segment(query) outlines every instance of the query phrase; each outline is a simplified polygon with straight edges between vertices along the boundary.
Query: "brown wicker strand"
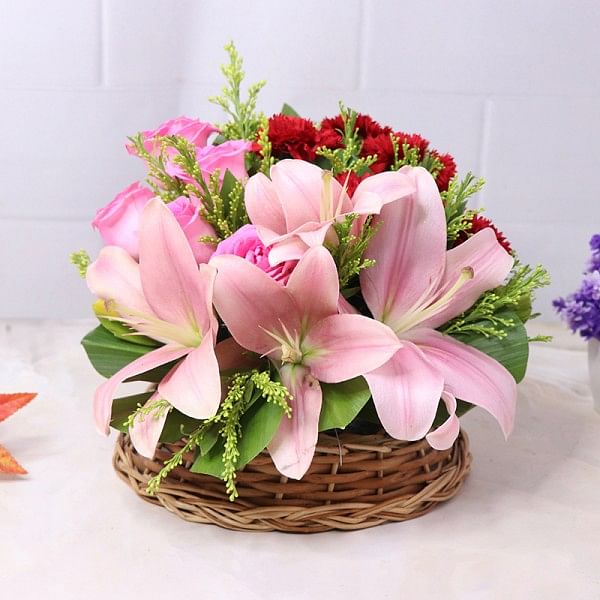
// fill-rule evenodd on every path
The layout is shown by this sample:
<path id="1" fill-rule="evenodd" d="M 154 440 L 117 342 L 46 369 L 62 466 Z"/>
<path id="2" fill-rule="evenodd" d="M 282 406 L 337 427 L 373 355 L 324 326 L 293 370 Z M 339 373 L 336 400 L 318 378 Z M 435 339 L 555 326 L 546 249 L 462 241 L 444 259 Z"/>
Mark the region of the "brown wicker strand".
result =
<path id="1" fill-rule="evenodd" d="M 304 477 L 300 481 L 285 479 L 276 469 L 268 454 L 263 452 L 238 473 L 236 482 L 240 497 L 234 502 L 229 501 L 222 481 L 211 476 L 192 473 L 188 470 L 194 457 L 186 456 L 183 466 L 177 468 L 165 479 L 156 495 L 149 495 L 146 491 L 148 480 L 161 469 L 164 461 L 180 448 L 182 443 L 161 445 L 152 460 L 140 456 L 134 449 L 128 436 L 121 434 L 118 438 L 112 463 L 119 476 L 144 500 L 163 506 L 181 518 L 196 523 L 212 523 L 232 530 L 249 531 L 274 531 L 310 533 L 332 530 L 353 530 L 366 528 L 392 521 L 403 521 L 421 516 L 458 493 L 470 470 L 471 458 L 467 436 L 463 431 L 449 451 L 433 450 L 426 441 L 404 442 L 392 439 L 383 432 L 372 435 L 360 435 L 343 432 L 338 437 L 321 433 L 313 461 Z"/>

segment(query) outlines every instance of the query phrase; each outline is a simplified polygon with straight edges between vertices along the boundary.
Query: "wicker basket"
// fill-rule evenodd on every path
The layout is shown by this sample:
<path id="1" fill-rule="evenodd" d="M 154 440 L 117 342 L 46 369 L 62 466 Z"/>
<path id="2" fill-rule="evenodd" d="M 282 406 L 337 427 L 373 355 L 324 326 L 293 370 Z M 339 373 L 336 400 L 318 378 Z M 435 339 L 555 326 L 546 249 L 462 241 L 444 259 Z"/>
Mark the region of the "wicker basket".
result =
<path id="1" fill-rule="evenodd" d="M 198 523 L 212 523 L 228 529 L 247 531 L 278 531 L 302 533 L 320 532 L 334 529 L 345 530 L 363 529 L 391 521 L 402 521 L 421 516 L 458 493 L 470 470 L 471 458 L 467 436 L 462 432 L 452 448 L 446 451 L 434 451 L 426 441 L 404 442 L 392 439 L 384 433 L 360 435 L 343 432 L 340 436 L 320 434 L 313 462 L 302 480 L 289 480 L 278 473 L 267 453 L 263 452 L 237 474 L 238 499 L 233 503 L 228 500 L 223 482 L 211 476 L 192 473 L 185 468 L 190 466 L 194 456 L 188 456 L 183 466 L 176 469 L 164 480 L 157 495 L 147 495 L 146 488 L 148 480 L 181 445 L 167 444 L 159 446 L 153 460 L 142 457 L 134 449 L 128 436 L 121 434 L 117 441 L 113 461 L 114 468 L 122 479 L 144 500 L 163 506 L 183 519 Z"/>

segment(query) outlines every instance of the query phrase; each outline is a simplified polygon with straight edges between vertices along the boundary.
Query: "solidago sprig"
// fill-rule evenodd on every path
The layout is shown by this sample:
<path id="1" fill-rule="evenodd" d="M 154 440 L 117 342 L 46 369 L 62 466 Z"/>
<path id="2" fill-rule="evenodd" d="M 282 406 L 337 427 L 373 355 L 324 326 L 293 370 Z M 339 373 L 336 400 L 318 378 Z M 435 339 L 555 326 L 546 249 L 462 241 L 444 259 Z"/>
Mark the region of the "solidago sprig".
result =
<path id="1" fill-rule="evenodd" d="M 79 273 L 82 278 L 86 277 L 87 270 L 89 265 L 91 261 L 89 254 L 85 250 L 81 249 L 80 251 L 74 252 L 70 254 L 70 262 L 77 267 Z"/>
<path id="2" fill-rule="evenodd" d="M 222 475 L 230 500 L 234 500 L 238 495 L 235 483 L 237 466 L 239 455 L 239 442 L 243 434 L 241 418 L 250 406 L 260 398 L 280 406 L 287 417 L 291 417 L 291 408 L 289 403 L 291 396 L 286 387 L 280 382 L 272 380 L 270 371 L 253 370 L 248 372 L 238 372 L 231 377 L 227 393 L 221 404 L 217 413 L 212 417 L 203 421 L 201 425 L 189 435 L 183 447 L 165 462 L 160 472 L 148 481 L 147 494 L 155 494 L 163 481 L 174 469 L 182 464 L 185 456 L 200 446 L 208 431 L 214 427 L 217 427 L 217 435 L 222 439 L 224 451 L 222 456 L 223 468 Z"/>
<path id="3" fill-rule="evenodd" d="M 266 81 L 260 81 L 249 86 L 246 100 L 241 99 L 241 85 L 245 75 L 243 68 L 243 61 L 232 41 L 224 47 L 229 57 L 229 63 L 221 66 L 221 70 L 226 80 L 226 84 L 222 89 L 221 95 L 208 98 L 210 102 L 217 105 L 232 119 L 228 122 L 218 125 L 222 136 L 227 140 L 236 139 L 254 140 L 260 125 L 261 115 L 256 113 L 257 98 L 260 91 L 266 85 Z"/>
<path id="4" fill-rule="evenodd" d="M 343 148 L 331 149 L 324 146 L 317 149 L 316 154 L 328 160 L 330 164 L 330 169 L 334 175 L 351 171 L 356 173 L 360 176 L 369 171 L 369 167 L 377 160 L 377 155 L 370 155 L 366 157 L 360 157 L 363 142 L 360 137 L 356 126 L 356 122 L 358 115 L 357 111 L 346 107 L 340 101 L 340 113 L 344 126 L 342 133 Z"/>
<path id="5" fill-rule="evenodd" d="M 340 285 L 340 289 L 344 290 L 348 285 L 354 276 L 358 275 L 363 269 L 371 267 L 375 264 L 374 260 L 364 258 L 364 253 L 370 241 L 378 229 L 372 226 L 372 216 L 367 217 L 366 221 L 360 233 L 356 236 L 351 229 L 360 216 L 356 214 L 348 214 L 343 221 L 334 223 L 333 227 L 338 237 L 338 245 L 326 244 L 337 265 Z"/>
<path id="6" fill-rule="evenodd" d="M 474 332 L 487 337 L 505 338 L 508 334 L 507 330 L 518 324 L 513 317 L 507 316 L 505 311 L 511 311 L 517 315 L 520 321 L 524 322 L 535 316 L 531 314 L 531 302 L 536 289 L 549 285 L 550 279 L 548 272 L 540 265 L 533 267 L 516 262 L 512 275 L 506 284 L 493 290 L 484 293 L 479 299 L 469 310 L 447 323 L 442 329 L 444 333 L 454 335 L 464 333 Z"/>

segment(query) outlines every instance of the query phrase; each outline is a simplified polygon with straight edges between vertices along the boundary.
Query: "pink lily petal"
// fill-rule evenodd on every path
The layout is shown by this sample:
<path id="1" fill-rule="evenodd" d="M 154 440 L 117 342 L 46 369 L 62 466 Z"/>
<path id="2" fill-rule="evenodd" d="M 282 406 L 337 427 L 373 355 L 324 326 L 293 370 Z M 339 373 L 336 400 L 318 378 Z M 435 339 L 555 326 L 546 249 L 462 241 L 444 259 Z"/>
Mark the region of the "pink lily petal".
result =
<path id="1" fill-rule="evenodd" d="M 259 367 L 261 363 L 260 357 L 244 348 L 237 343 L 234 338 L 228 338 L 218 343 L 215 347 L 215 353 L 219 367 L 221 373 L 231 370 L 250 369 Z"/>
<path id="2" fill-rule="evenodd" d="M 106 246 L 101 250 L 97 260 L 92 263 L 87 270 L 86 281 L 91 293 L 105 300 L 111 300 L 124 307 L 147 314 L 153 314 L 143 295 L 139 266 L 137 262 L 122 248 L 115 246 Z"/>
<path id="3" fill-rule="evenodd" d="M 292 411 L 291 419 L 284 415 L 278 430 L 268 447 L 269 452 L 278 471 L 287 477 L 294 479 L 301 479 L 308 469 L 312 461 L 318 436 L 318 426 L 322 400 L 322 391 L 318 381 L 314 378 L 306 368 L 294 365 L 285 365 L 280 372 L 282 381 L 293 396 L 291 403 Z"/>
<path id="4" fill-rule="evenodd" d="M 160 199 L 152 199 L 143 210 L 140 231 L 140 271 L 144 294 L 154 313 L 164 320 L 181 326 L 198 328 L 205 334 L 211 327 L 211 308 L 207 301 L 206 283 L 199 275 L 198 266 L 186 237 L 173 214 Z"/>
<path id="5" fill-rule="evenodd" d="M 199 346 L 191 351 L 184 360 L 161 381 L 158 387 L 159 394 L 182 413 L 196 419 L 205 419 L 214 415 L 218 408 L 221 397 L 221 386 L 219 368 L 214 349 L 212 335 L 206 335 Z"/>
<path id="6" fill-rule="evenodd" d="M 156 349 L 138 358 L 121 369 L 97 388 L 93 403 L 93 411 L 97 429 L 101 433 L 108 434 L 111 414 L 112 401 L 117 388 L 125 380 L 182 357 L 189 352 L 189 348 L 183 348 L 179 346 L 171 346 L 167 345 Z"/>
<path id="7" fill-rule="evenodd" d="M 378 214 L 384 205 L 394 201 L 402 199 L 412 194 L 416 191 L 416 186 L 412 178 L 406 171 L 402 170 L 395 172 L 386 172 L 374 175 L 363 180 L 357 187 L 352 199 L 353 207 L 351 211 L 357 214 Z"/>
<path id="8" fill-rule="evenodd" d="M 335 383 L 348 380 L 373 370 L 387 362 L 402 345 L 392 330 L 382 323 L 361 315 L 336 315 L 323 319 L 310 329 L 303 343 L 304 354 L 303 363 L 310 368 L 313 375 L 322 382 Z M 312 294 L 312 289 L 306 291 Z"/>
<path id="9" fill-rule="evenodd" d="M 321 222 L 320 214 L 321 198 L 323 186 L 323 170 L 317 166 L 304 161 L 287 159 L 279 162 L 271 168 L 270 174 L 285 215 L 287 231 L 292 231 L 309 222 Z M 332 189 L 337 190 L 339 195 L 342 186 L 336 181 L 332 179 Z M 337 184 L 336 188 L 333 184 Z"/>
<path id="10" fill-rule="evenodd" d="M 473 268 L 473 278 L 465 283 L 452 298 L 446 308 L 421 324 L 434 329 L 468 309 L 486 291 L 502 285 L 513 266 L 514 260 L 497 241 L 494 231 L 489 227 L 477 233 L 462 244 L 447 252 L 446 266 L 444 275 L 440 284 L 440 289 L 445 290 L 454 284 L 463 268 L 468 267 Z"/>
<path id="11" fill-rule="evenodd" d="M 250 221 L 259 228 L 264 228 L 280 234 L 286 232 L 286 225 L 285 216 L 273 182 L 260 172 L 250 177 L 247 183 L 245 189 L 244 201 Z M 269 242 L 261 238 L 264 243 L 268 245 Z"/>
<path id="12" fill-rule="evenodd" d="M 164 409 L 159 417 L 153 412 L 143 417 L 137 416 L 134 421 L 133 427 L 129 427 L 129 434 L 133 445 L 139 454 L 150 459 L 153 458 L 158 442 L 168 415 L 168 411 Z M 161 397 L 156 393 L 150 397 L 145 406 L 149 405 Z"/>
<path id="13" fill-rule="evenodd" d="M 341 314 L 361 314 L 344 296 L 340 295 L 338 299 L 338 312 Z"/>
<path id="14" fill-rule="evenodd" d="M 376 261 L 374 266 L 361 272 L 361 288 L 366 302 L 375 318 L 392 326 L 421 302 L 432 292 L 443 273 L 446 250 L 446 222 L 443 206 L 435 181 L 427 171 L 419 167 L 410 170 L 410 175 L 417 191 L 407 198 L 385 205 L 381 212 L 381 216 L 374 219 L 374 224 L 380 227 L 371 242 L 365 256 Z"/>
<path id="15" fill-rule="evenodd" d="M 451 447 L 458 436 L 460 431 L 460 423 L 459 419 L 456 415 L 457 402 L 454 396 L 444 390 L 442 397 L 449 415 L 448 419 L 441 425 L 433 431 L 427 434 L 426 438 L 431 447 L 437 450 L 445 450 Z"/>
<path id="16" fill-rule="evenodd" d="M 389 361 L 379 368 L 364 375 L 369 386 L 378 415 L 386 431 L 396 439 L 413 441 L 421 439 L 427 434 L 434 420 L 445 382 L 441 374 L 414 344 L 406 343 Z"/>
<path id="17" fill-rule="evenodd" d="M 290 233 L 275 237 L 271 237 L 268 244 L 261 235 L 262 231 L 258 231 L 264 244 L 271 245 L 272 247 L 269 254 L 269 262 L 273 266 L 288 260 L 299 260 L 304 254 L 308 248 L 323 245 L 327 234 L 332 224 L 329 221 L 325 223 L 310 222 L 303 225 Z"/>
<path id="18" fill-rule="evenodd" d="M 410 340 L 419 346 L 429 361 L 444 377 L 446 390 L 455 397 L 486 409 L 498 422 L 506 438 L 511 432 L 514 420 L 517 394 L 515 381 L 511 374 L 498 362 L 480 351 L 439 332 L 424 328 L 410 332 Z"/>
<path id="19" fill-rule="evenodd" d="M 237 256 L 231 255 L 219 255 L 212 258 L 210 264 L 218 268 L 214 291 L 214 304 L 219 314 L 226 324 L 232 335 L 241 346 L 261 355 L 269 353 L 277 344 L 273 337 L 266 332 L 274 332 L 280 335 L 284 327 L 291 332 L 300 330 L 300 316 L 299 311 L 289 291 L 256 266 Z"/>
<path id="20" fill-rule="evenodd" d="M 286 286 L 301 308 L 308 323 L 314 323 L 328 316 L 336 314 L 339 294 L 339 286 L 337 269 L 334 261 L 329 251 L 322 246 L 318 246 L 307 251 L 292 272 Z M 315 293 L 314 285 L 318 285 L 318 293 Z"/>

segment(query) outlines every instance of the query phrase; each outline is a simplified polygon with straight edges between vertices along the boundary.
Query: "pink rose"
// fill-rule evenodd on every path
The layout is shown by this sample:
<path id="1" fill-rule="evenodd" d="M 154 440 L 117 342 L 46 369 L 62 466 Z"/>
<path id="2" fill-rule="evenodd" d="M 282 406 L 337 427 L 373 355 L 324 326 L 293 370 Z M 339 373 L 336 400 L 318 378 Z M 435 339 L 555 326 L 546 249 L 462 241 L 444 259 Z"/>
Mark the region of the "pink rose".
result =
<path id="1" fill-rule="evenodd" d="M 142 211 L 149 200 L 154 197 L 154 193 L 137 182 L 130 185 L 118 194 L 109 204 L 97 211 L 95 218 L 92 222 L 92 226 L 98 230 L 104 242 L 108 245 L 114 245 L 122 247 L 133 257 L 137 259 L 138 253 L 139 222 Z"/>
<path id="2" fill-rule="evenodd" d="M 251 150 L 253 143 L 242 140 L 231 140 L 216 146 L 209 145 L 197 150 L 197 159 L 201 169 L 203 177 L 207 179 L 215 170 L 219 169 L 220 173 L 221 181 L 227 169 L 238 179 L 241 180 L 247 178 L 247 172 L 245 166 L 245 153 Z M 165 166 L 166 172 L 172 177 L 176 177 L 187 183 L 193 183 L 192 178 L 183 171 L 180 166 L 169 160 Z M 174 150 L 171 157 L 175 152 Z"/>
<path id="3" fill-rule="evenodd" d="M 198 210 L 199 206 L 199 200 L 181 196 L 167 205 L 176 218 L 187 238 L 198 263 L 207 263 L 213 252 L 213 245 L 202 243 L 198 240 L 204 236 L 215 237 L 215 232 L 212 226 L 205 222 L 201 217 Z"/>
<path id="4" fill-rule="evenodd" d="M 234 255 L 239 256 L 257 266 L 269 275 L 275 280 L 284 285 L 287 284 L 290 275 L 298 262 L 297 260 L 285 261 L 275 266 L 271 266 L 268 259 L 269 255 L 270 247 L 265 247 L 258 236 L 255 225 L 244 225 L 232 235 L 219 243 L 213 255 Z"/>
<path id="5" fill-rule="evenodd" d="M 154 153 L 154 147 L 153 140 L 157 137 L 162 137 L 170 135 L 177 135 L 183 137 L 192 143 L 198 148 L 206 147 L 208 137 L 219 130 L 212 124 L 183 116 L 167 121 L 153 130 L 149 130 L 142 132 L 145 142 L 144 146 L 149 153 Z M 126 144 L 126 148 L 129 154 L 138 155 L 135 147 L 131 144 Z"/>

